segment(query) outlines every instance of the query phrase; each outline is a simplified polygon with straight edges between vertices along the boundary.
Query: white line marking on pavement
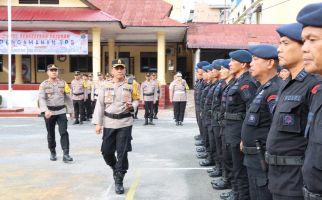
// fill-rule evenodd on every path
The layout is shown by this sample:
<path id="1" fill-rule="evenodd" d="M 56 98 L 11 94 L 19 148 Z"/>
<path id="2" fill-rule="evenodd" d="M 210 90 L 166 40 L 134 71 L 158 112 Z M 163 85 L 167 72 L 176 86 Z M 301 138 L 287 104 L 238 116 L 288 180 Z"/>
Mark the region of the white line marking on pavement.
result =
<path id="1" fill-rule="evenodd" d="M 212 169 L 210 168 L 141 168 L 139 169 L 150 170 L 203 170 Z"/>

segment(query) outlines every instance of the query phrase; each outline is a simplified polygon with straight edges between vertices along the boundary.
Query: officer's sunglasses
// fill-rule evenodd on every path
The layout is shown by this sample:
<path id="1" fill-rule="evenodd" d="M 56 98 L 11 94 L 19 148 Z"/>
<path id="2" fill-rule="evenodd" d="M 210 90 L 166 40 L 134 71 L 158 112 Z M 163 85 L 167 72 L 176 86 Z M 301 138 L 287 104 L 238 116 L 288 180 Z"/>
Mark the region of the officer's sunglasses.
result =
<path id="1" fill-rule="evenodd" d="M 49 69 L 49 71 L 53 72 L 57 72 L 59 70 L 55 69 Z"/>

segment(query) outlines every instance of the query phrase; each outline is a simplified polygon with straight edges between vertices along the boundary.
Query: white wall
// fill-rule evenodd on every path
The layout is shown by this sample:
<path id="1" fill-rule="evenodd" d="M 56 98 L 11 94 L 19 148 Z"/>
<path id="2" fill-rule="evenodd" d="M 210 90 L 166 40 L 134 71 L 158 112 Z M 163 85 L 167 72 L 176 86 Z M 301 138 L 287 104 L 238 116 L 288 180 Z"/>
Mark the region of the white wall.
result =
<path id="1" fill-rule="evenodd" d="M 12 103 L 13 107 L 21 107 L 26 108 L 28 107 L 33 108 L 37 108 L 38 94 L 39 91 L 37 90 L 13 90 L 11 94 L 11 98 L 9 92 L 5 90 L 0 90 L 0 94 L 2 97 L 2 102 L 1 107 L 7 107 L 7 103 L 9 99 Z"/>

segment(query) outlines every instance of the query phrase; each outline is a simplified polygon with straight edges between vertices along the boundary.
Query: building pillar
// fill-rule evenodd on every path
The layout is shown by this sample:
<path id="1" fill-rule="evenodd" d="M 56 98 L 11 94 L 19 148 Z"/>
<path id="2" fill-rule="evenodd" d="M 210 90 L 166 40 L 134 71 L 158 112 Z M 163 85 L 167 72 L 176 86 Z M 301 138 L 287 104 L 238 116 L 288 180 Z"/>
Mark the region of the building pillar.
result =
<path id="1" fill-rule="evenodd" d="M 113 38 L 109 38 L 111 39 L 108 39 L 108 52 L 109 56 L 108 63 L 108 71 L 110 74 L 112 67 L 112 62 L 115 58 L 115 40 Z"/>
<path id="2" fill-rule="evenodd" d="M 22 84 L 23 82 L 22 67 L 22 56 L 20 55 L 15 55 L 15 84 Z"/>
<path id="3" fill-rule="evenodd" d="M 101 29 L 98 27 L 94 27 L 96 28 L 92 28 L 92 58 L 93 72 L 93 76 L 96 81 L 97 77 L 97 72 L 100 72 L 101 70 L 101 47 L 100 43 L 101 39 Z"/>
<path id="4" fill-rule="evenodd" d="M 198 65 L 196 64 L 200 62 L 200 49 L 197 49 L 194 55 L 193 68 L 193 86 L 196 78 L 196 73 L 195 66 Z"/>
<path id="5" fill-rule="evenodd" d="M 161 85 L 165 85 L 166 84 L 165 77 L 165 44 L 166 46 L 165 37 L 165 33 L 163 32 L 158 32 L 157 35 L 157 53 L 157 75 L 159 82 L 160 80 Z"/>

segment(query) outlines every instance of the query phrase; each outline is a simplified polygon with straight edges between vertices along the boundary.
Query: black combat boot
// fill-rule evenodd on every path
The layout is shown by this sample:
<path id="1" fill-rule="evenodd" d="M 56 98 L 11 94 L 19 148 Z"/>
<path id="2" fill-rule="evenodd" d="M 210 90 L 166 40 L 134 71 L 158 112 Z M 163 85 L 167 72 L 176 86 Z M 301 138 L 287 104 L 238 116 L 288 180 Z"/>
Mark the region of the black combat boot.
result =
<path id="1" fill-rule="evenodd" d="M 123 182 L 124 176 L 126 174 L 119 172 L 113 172 L 113 175 L 115 183 L 115 190 L 116 194 L 123 194 L 124 192 Z"/>
<path id="2" fill-rule="evenodd" d="M 145 118 L 145 123 L 142 125 L 148 125 L 148 118 Z"/>
<path id="3" fill-rule="evenodd" d="M 78 124 L 79 124 L 79 120 L 77 119 L 76 119 L 73 124 L 73 125 Z"/>
<path id="4" fill-rule="evenodd" d="M 63 162 L 68 163 L 73 161 L 73 159 L 69 154 L 69 150 L 64 150 L 63 161 Z"/>
<path id="5" fill-rule="evenodd" d="M 150 118 L 149 125 L 155 125 L 153 122 L 153 118 Z"/>
<path id="6" fill-rule="evenodd" d="M 154 114 L 153 119 L 158 119 L 157 114 Z"/>
<path id="7" fill-rule="evenodd" d="M 179 125 L 182 126 L 183 125 L 181 120 L 180 122 L 179 120 Z"/>
<path id="8" fill-rule="evenodd" d="M 176 126 L 179 126 L 179 121 L 176 121 Z"/>
<path id="9" fill-rule="evenodd" d="M 50 160 L 52 161 L 56 161 L 57 159 L 57 157 L 55 149 L 50 149 Z"/>
<path id="10" fill-rule="evenodd" d="M 214 166 L 213 171 L 209 172 L 209 176 L 213 178 L 220 177 L 222 176 L 222 168 L 220 164 L 218 163 L 216 163 L 215 168 Z"/>
<path id="11" fill-rule="evenodd" d="M 82 119 L 79 123 L 81 126 L 83 123 Z"/>

